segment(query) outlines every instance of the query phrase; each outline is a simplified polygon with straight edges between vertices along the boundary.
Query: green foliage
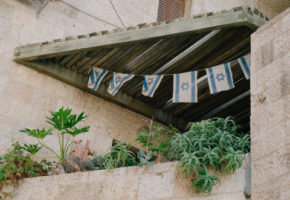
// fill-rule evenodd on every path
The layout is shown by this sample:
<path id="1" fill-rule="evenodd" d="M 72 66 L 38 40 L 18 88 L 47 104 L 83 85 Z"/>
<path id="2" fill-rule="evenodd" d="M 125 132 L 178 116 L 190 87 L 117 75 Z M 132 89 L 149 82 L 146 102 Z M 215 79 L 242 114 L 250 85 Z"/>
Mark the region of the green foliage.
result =
<path id="1" fill-rule="evenodd" d="M 37 145 L 39 144 L 32 144 L 34 145 L 29 144 L 31 145 L 24 144 L 23 149 L 33 155 L 34 155 L 39 152 L 39 151 L 41 148 L 42 147 Z"/>
<path id="2" fill-rule="evenodd" d="M 204 167 L 203 171 L 199 172 L 198 171 L 198 176 L 196 180 L 192 183 L 192 186 L 198 188 L 197 190 L 197 194 L 198 193 L 204 192 L 211 193 L 213 185 L 220 181 L 218 177 L 211 175 L 209 175 L 206 167 Z"/>
<path id="3" fill-rule="evenodd" d="M 118 142 L 112 147 L 111 152 L 110 152 L 103 156 L 99 156 L 95 157 L 92 161 L 93 166 L 97 169 L 111 169 L 120 167 L 131 166 L 136 166 L 137 164 L 136 158 L 135 154 L 131 151 L 130 150 L 130 145 L 128 145 L 122 142 Z"/>
<path id="4" fill-rule="evenodd" d="M 27 147 L 30 148 L 29 145 L 22 146 L 17 142 L 13 142 L 11 149 L 7 151 L 4 155 L 0 156 L 0 197 L 3 196 L 2 198 L 7 196 L 8 194 L 4 193 L 1 189 L 3 186 L 8 185 L 17 186 L 18 180 L 22 178 L 41 176 L 44 176 L 48 174 L 48 172 L 52 170 L 52 163 L 45 160 L 42 160 L 40 163 L 33 160 L 29 155 L 25 155 L 24 152 Z"/>
<path id="5" fill-rule="evenodd" d="M 136 136 L 138 137 L 137 141 L 148 147 L 150 151 L 162 153 L 168 160 L 178 160 L 178 167 L 179 171 L 183 172 L 186 178 L 193 177 L 197 178 L 192 185 L 197 188 L 197 192 L 210 192 L 214 183 L 219 179 L 215 176 L 208 174 L 208 167 L 217 170 L 222 170 L 223 172 L 232 173 L 242 166 L 243 154 L 250 152 L 250 135 L 239 132 L 240 128 L 231 117 L 224 118 L 216 118 L 200 121 L 202 122 L 193 122 L 189 123 L 186 132 L 182 133 L 177 129 L 173 127 L 160 130 L 155 128 L 155 124 L 147 130 L 143 130 Z M 167 143 L 163 145 L 165 150 L 159 151 L 155 147 L 161 144 L 161 142 Z M 161 140 L 156 139 L 160 134 L 167 135 L 167 139 Z"/>
<path id="6" fill-rule="evenodd" d="M 193 172 L 197 173 L 199 169 L 201 164 L 200 163 L 199 159 L 196 152 L 195 153 L 191 152 L 183 152 L 180 160 L 178 164 L 179 170 L 183 172 L 185 172 L 185 176 L 187 179 L 191 172 Z"/>
<path id="7" fill-rule="evenodd" d="M 44 128 L 40 130 L 39 129 L 35 129 L 31 130 L 32 129 L 26 129 L 20 130 L 20 132 L 25 133 L 30 136 L 34 137 L 38 139 L 44 139 L 46 136 L 51 135 L 52 135 L 52 129 L 45 130 L 45 128 Z"/>
<path id="8" fill-rule="evenodd" d="M 88 132 L 90 127 L 88 126 L 83 127 L 79 128 L 75 127 L 86 118 L 86 117 L 83 111 L 80 115 L 72 114 L 72 109 L 65 109 L 62 107 L 56 112 L 50 112 L 50 115 L 46 117 L 48 123 L 53 127 L 46 130 L 45 128 L 41 129 L 24 129 L 19 132 L 21 132 L 33 137 L 37 139 L 40 146 L 48 150 L 54 154 L 55 158 L 59 159 L 60 163 L 65 167 L 68 159 L 68 151 L 74 140 L 74 137 L 82 133 Z M 56 153 L 56 151 L 49 147 L 44 141 L 46 137 L 53 134 L 53 130 L 58 135 L 59 151 L 61 153 Z M 26 149 L 29 153 L 35 154 L 39 151 L 38 146 L 27 146 Z"/>
<path id="9" fill-rule="evenodd" d="M 169 129 L 167 129 L 161 125 L 155 124 L 151 125 L 151 123 L 149 129 L 143 129 L 137 134 L 137 138 L 136 141 L 140 143 L 145 147 L 148 149 L 146 150 L 155 153 L 160 157 L 161 154 L 165 156 L 168 160 L 172 160 L 172 155 L 170 151 L 170 144 L 172 139 L 172 135 L 175 134 L 180 133 L 180 131 L 172 125 L 171 124 Z"/>
<path id="10" fill-rule="evenodd" d="M 220 161 L 221 164 L 225 164 L 224 171 L 225 172 L 230 172 L 234 173 L 236 170 L 242 166 L 243 157 L 241 156 L 242 152 L 240 151 L 236 151 L 231 147 L 229 147 L 225 155 Z"/>
<path id="11" fill-rule="evenodd" d="M 139 167 L 143 167 L 145 165 L 152 166 L 154 165 L 154 161 L 149 161 L 152 160 L 153 155 L 154 154 L 150 151 L 146 153 L 144 150 L 140 150 L 137 154 L 137 158 L 139 159 Z"/>

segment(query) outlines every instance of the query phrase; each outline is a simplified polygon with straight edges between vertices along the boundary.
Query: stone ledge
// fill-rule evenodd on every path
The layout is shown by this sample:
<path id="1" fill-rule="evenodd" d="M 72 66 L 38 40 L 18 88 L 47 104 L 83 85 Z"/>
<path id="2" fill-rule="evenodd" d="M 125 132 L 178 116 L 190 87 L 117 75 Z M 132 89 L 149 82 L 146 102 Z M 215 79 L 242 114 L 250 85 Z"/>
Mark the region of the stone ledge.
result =
<path id="1" fill-rule="evenodd" d="M 189 200 L 217 199 L 221 200 L 233 197 L 237 200 L 244 200 L 245 176 L 245 167 L 241 168 L 234 174 L 220 176 L 221 180 L 221 184 L 214 187 L 211 195 L 201 194 L 196 194 L 189 188 L 190 182 L 179 175 L 176 166 L 178 162 L 159 163 L 151 167 L 132 167 L 120 168 L 112 170 L 102 170 L 78 173 L 33 178 L 23 180 L 20 185 L 15 191 L 14 200 L 68 200 L 66 199 L 75 200 L 91 200 L 95 199 L 108 200 L 154 200 L 168 199 Z"/>

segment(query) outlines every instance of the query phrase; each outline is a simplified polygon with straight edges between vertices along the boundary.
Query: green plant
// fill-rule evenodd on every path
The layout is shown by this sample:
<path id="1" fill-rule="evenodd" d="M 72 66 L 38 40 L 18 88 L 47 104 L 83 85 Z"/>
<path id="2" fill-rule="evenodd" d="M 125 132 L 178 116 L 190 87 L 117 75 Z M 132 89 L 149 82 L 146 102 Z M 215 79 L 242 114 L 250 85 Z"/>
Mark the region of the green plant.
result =
<path id="1" fill-rule="evenodd" d="M 98 169 L 110 169 L 127 166 L 136 166 L 137 164 L 136 157 L 134 153 L 130 150 L 130 145 L 128 145 L 122 142 L 118 142 L 112 147 L 111 151 L 103 156 L 99 156 L 95 157 L 92 161 L 94 167 Z"/>
<path id="2" fill-rule="evenodd" d="M 209 175 L 206 167 L 204 167 L 204 169 L 200 172 L 198 172 L 198 176 L 196 180 L 192 183 L 192 186 L 197 188 L 197 193 L 205 192 L 210 193 L 211 193 L 213 185 L 220 181 L 218 177 L 211 175 Z"/>
<path id="3" fill-rule="evenodd" d="M 224 171 L 226 172 L 230 172 L 234 173 L 236 170 L 242 166 L 243 157 L 242 156 L 241 157 L 242 153 L 241 151 L 236 151 L 231 147 L 229 147 L 225 155 L 220 161 L 221 164 L 225 164 Z"/>
<path id="4" fill-rule="evenodd" d="M 195 179 L 192 186 L 197 188 L 197 192 L 210 192 L 215 181 L 218 180 L 216 176 L 208 174 L 208 169 L 211 168 L 217 170 L 221 170 L 228 173 L 234 172 L 241 167 L 243 159 L 244 159 L 243 154 L 250 151 L 250 138 L 249 134 L 241 133 L 240 128 L 230 116 L 226 118 L 216 118 L 200 121 L 202 122 L 192 122 L 188 124 L 186 132 L 182 133 L 175 128 L 162 129 L 162 135 L 167 135 L 169 136 L 167 140 L 158 140 L 159 130 L 154 128 L 156 125 L 151 124 L 149 130 L 143 130 L 136 136 L 138 137 L 137 141 L 141 143 L 145 146 L 148 145 L 148 149 L 156 152 L 160 152 L 169 160 L 178 160 L 178 167 L 179 171 L 183 172 L 186 178 L 190 177 Z M 165 146 L 166 151 L 156 151 L 155 147 L 161 144 Z M 165 145 L 160 142 L 166 143 Z"/>
<path id="5" fill-rule="evenodd" d="M 42 128 L 44 129 L 24 129 L 19 131 L 24 133 L 37 139 L 39 144 L 44 148 L 50 151 L 54 155 L 55 159 L 56 157 L 60 162 L 66 169 L 68 156 L 68 151 L 74 140 L 75 136 L 76 136 L 82 133 L 88 132 L 90 127 L 88 126 L 77 128 L 76 126 L 86 118 L 86 117 L 83 111 L 80 115 L 72 114 L 72 109 L 65 109 L 62 107 L 56 112 L 50 112 L 50 116 L 46 116 L 47 122 L 53 127 L 49 129 Z M 59 154 L 52 148 L 47 145 L 44 140 L 47 136 L 52 135 L 53 131 L 55 131 L 58 138 L 59 148 Z M 38 147 L 28 147 L 28 150 L 33 152 L 37 150 Z"/>
<path id="6" fill-rule="evenodd" d="M 153 124 L 153 123 L 152 119 L 149 124 L 149 128 L 143 129 L 138 132 L 136 141 L 146 147 L 146 151 L 156 153 L 158 156 L 159 161 L 160 159 L 161 154 L 167 158 L 167 160 L 173 160 L 172 155 L 170 151 L 170 144 L 172 139 L 172 135 L 175 134 L 180 133 L 180 131 L 172 125 L 167 129 L 165 127 L 158 124 Z"/>
<path id="7" fill-rule="evenodd" d="M 39 151 L 41 148 L 42 147 L 37 145 L 39 144 L 32 144 L 34 145 L 29 144 L 31 145 L 24 144 L 23 149 L 29 153 L 33 155 L 34 155 L 39 152 Z"/>
<path id="8" fill-rule="evenodd" d="M 4 155 L 0 156 L 0 197 L 5 197 L 9 195 L 1 190 L 3 186 L 10 185 L 16 187 L 18 184 L 18 180 L 22 178 L 30 177 L 43 176 L 47 175 L 53 168 L 52 163 L 45 160 L 40 161 L 42 162 L 37 162 L 32 159 L 29 154 L 27 155 L 24 154 L 24 149 L 30 145 L 25 145 L 26 147 L 20 146 L 19 142 L 13 141 L 12 148 L 7 151 Z"/>
<path id="9" fill-rule="evenodd" d="M 137 158 L 139 159 L 139 167 L 143 167 L 144 165 L 153 166 L 154 164 L 154 162 L 153 161 L 149 161 L 152 159 L 153 155 L 154 154 L 150 151 L 146 153 L 144 150 L 140 150 L 137 154 Z"/>
<path id="10" fill-rule="evenodd" d="M 196 173 L 199 169 L 201 164 L 198 157 L 196 151 L 195 153 L 191 152 L 183 152 L 180 160 L 178 164 L 178 167 L 180 171 L 185 172 L 185 177 L 188 178 L 188 177 L 192 171 Z"/>

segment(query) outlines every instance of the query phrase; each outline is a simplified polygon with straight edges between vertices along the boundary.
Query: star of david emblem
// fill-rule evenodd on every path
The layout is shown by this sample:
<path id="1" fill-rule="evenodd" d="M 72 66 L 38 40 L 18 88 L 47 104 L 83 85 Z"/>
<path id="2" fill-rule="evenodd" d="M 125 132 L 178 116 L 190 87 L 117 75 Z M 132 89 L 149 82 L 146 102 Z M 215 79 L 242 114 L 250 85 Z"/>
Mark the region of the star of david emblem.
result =
<path id="1" fill-rule="evenodd" d="M 99 73 L 95 71 L 95 76 L 98 77 L 99 75 Z"/>
<path id="2" fill-rule="evenodd" d="M 182 90 L 188 90 L 189 88 L 189 84 L 187 82 L 183 82 L 181 86 Z"/>
<path id="3" fill-rule="evenodd" d="M 119 84 L 121 82 L 122 78 L 118 76 L 116 78 L 116 84 Z"/>
<path id="4" fill-rule="evenodd" d="M 150 85 L 152 84 L 154 80 L 152 79 L 154 78 L 148 78 L 147 80 L 147 84 Z"/>
<path id="5" fill-rule="evenodd" d="M 222 73 L 220 73 L 216 75 L 216 79 L 219 81 L 223 81 L 225 77 L 226 76 Z"/>

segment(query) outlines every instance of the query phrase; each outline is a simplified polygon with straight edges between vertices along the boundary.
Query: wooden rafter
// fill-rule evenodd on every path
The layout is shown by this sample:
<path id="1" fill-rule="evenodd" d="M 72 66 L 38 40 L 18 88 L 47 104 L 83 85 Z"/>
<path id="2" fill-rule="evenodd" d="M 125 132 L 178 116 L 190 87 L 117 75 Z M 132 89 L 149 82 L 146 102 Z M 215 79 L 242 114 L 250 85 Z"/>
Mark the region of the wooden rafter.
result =
<path id="1" fill-rule="evenodd" d="M 150 24 L 141 24 L 136 27 L 130 27 L 126 29 L 116 29 L 111 32 L 105 31 L 61 39 L 30 45 L 23 46 L 16 48 L 14 58 L 16 62 L 20 63 L 93 94 L 147 116 L 164 123 L 171 123 L 182 129 L 185 127 L 186 121 L 200 119 L 210 116 L 212 112 L 216 112 L 225 108 L 243 100 L 239 98 L 235 98 L 250 88 L 245 81 L 225 98 L 219 95 L 210 97 L 207 88 L 207 81 L 202 70 L 199 74 L 199 97 L 201 102 L 194 104 L 174 104 L 169 100 L 172 96 L 172 76 L 165 76 L 153 98 L 143 97 L 141 93 L 142 78 L 137 76 L 131 81 L 125 84 L 114 97 L 107 93 L 107 89 L 111 76 L 111 72 L 105 77 L 97 91 L 90 90 L 87 86 L 88 74 L 94 65 L 112 71 L 137 74 L 151 74 L 176 73 L 193 70 L 201 70 L 206 67 L 230 61 L 250 51 L 250 34 L 265 22 L 266 18 L 259 12 L 243 6 L 226 11 L 195 16 L 190 19 L 182 19 L 171 22 L 158 22 Z M 241 70 L 234 73 L 234 78 L 244 79 Z M 233 114 L 238 116 L 242 113 L 240 109 Z"/>
<path id="2" fill-rule="evenodd" d="M 239 7 L 225 12 L 221 12 L 214 14 L 210 13 L 205 15 L 197 16 L 190 19 L 182 19 L 169 23 L 154 23 L 146 26 L 145 24 L 135 27 L 130 27 L 126 29 L 119 29 L 108 34 L 108 31 L 104 31 L 96 35 L 92 34 L 88 35 L 88 37 L 77 37 L 77 39 L 67 40 L 54 40 L 54 42 L 45 42 L 40 44 L 28 45 L 16 48 L 14 58 L 16 61 L 21 60 L 26 61 L 47 58 L 75 53 L 86 50 L 91 50 L 100 47 L 111 47 L 117 44 L 125 44 L 155 39 L 157 38 L 172 37 L 182 34 L 207 32 L 218 29 L 221 27 L 224 28 L 241 26 L 242 25 L 247 26 L 252 29 L 255 29 L 266 22 L 265 18 L 260 16 L 260 12 L 256 13 L 247 7 Z"/>

